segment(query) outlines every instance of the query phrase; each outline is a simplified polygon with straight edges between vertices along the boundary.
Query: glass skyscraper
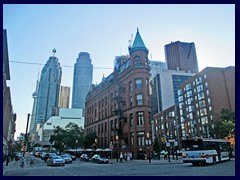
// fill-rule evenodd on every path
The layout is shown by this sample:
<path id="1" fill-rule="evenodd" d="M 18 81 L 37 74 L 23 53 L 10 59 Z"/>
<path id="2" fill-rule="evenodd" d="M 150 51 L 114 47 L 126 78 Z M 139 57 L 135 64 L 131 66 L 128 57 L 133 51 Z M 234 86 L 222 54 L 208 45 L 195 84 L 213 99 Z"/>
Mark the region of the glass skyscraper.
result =
<path id="1" fill-rule="evenodd" d="M 51 56 L 43 68 L 41 72 L 41 76 L 40 78 L 37 98 L 36 117 L 36 124 L 39 123 L 41 124 L 45 122 L 51 117 L 52 113 L 52 111 L 58 107 L 60 86 L 62 74 L 62 69 L 58 60 L 55 56 Z"/>
<path id="2" fill-rule="evenodd" d="M 73 83 L 72 100 L 72 108 L 77 109 L 84 109 L 86 98 L 88 91 L 89 91 L 92 84 L 93 68 L 93 66 L 90 58 L 90 54 L 86 52 L 80 52 L 76 62 L 74 65 Z"/>

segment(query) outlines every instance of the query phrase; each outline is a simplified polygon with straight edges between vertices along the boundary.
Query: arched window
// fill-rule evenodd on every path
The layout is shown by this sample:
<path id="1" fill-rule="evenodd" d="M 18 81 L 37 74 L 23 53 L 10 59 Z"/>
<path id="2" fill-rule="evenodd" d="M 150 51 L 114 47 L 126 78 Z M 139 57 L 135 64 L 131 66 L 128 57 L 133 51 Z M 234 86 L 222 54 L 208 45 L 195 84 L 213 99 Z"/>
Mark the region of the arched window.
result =
<path id="1" fill-rule="evenodd" d="M 141 57 L 139 56 L 135 56 L 134 59 L 134 66 L 137 66 L 135 67 L 140 66 L 141 66 Z"/>

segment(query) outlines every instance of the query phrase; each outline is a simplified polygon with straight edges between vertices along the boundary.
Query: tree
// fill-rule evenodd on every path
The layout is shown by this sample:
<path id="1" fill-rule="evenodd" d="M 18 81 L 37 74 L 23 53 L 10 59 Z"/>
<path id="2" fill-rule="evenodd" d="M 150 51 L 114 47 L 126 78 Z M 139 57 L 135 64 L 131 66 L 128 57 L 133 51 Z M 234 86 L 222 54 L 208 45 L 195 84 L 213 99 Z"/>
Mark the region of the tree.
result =
<path id="1" fill-rule="evenodd" d="M 55 142 L 54 143 L 54 147 L 57 149 L 62 151 L 64 149 L 65 145 L 66 147 L 75 148 L 78 146 L 83 146 L 84 132 L 83 128 L 78 126 L 77 124 L 70 122 L 65 126 L 65 129 L 64 129 L 59 126 L 57 126 L 54 130 L 53 136 L 52 134 L 49 141 L 51 143 Z M 76 145 L 76 139 L 78 143 Z"/>
<path id="2" fill-rule="evenodd" d="M 77 124 L 70 122 L 70 123 L 66 125 L 66 128 L 65 126 L 67 136 L 66 137 L 66 144 L 68 147 L 75 148 L 78 146 L 83 146 L 84 132 L 83 128 L 78 126 Z"/>
<path id="3" fill-rule="evenodd" d="M 85 148 L 87 148 L 91 147 L 93 143 L 94 143 L 96 138 L 97 138 L 97 136 L 95 132 L 91 132 L 85 136 L 83 143 Z"/>
<path id="4" fill-rule="evenodd" d="M 66 130 L 63 129 L 59 126 L 57 126 L 54 130 L 53 136 L 52 134 L 49 141 L 50 143 L 54 143 L 54 145 L 53 145 L 56 149 L 61 150 L 63 150 L 63 145 L 66 143 L 65 138 L 67 134 L 66 135 Z"/>
<path id="5" fill-rule="evenodd" d="M 158 138 L 156 137 L 154 141 L 153 148 L 153 152 L 154 150 L 157 154 L 158 160 L 160 160 L 160 152 L 162 148 L 161 145 L 161 143 L 160 143 Z"/>
<path id="6" fill-rule="evenodd" d="M 235 113 L 229 110 L 230 109 L 224 109 L 224 107 L 221 111 L 221 121 L 217 121 L 215 124 L 214 129 L 214 134 L 216 134 L 216 137 L 218 138 L 225 139 L 223 138 L 228 137 L 231 132 L 235 127 Z"/>

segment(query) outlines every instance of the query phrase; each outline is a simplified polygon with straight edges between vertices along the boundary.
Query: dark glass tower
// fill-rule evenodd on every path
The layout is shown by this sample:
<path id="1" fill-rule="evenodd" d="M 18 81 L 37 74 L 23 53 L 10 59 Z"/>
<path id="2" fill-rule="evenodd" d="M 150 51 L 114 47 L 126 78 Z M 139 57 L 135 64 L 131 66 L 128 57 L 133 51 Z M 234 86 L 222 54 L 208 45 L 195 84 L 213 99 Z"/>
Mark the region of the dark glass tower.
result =
<path id="1" fill-rule="evenodd" d="M 49 59 L 43 68 L 41 72 L 41 74 L 38 91 L 36 113 L 36 123 L 41 123 L 45 122 L 51 117 L 52 113 L 52 111 L 58 107 L 59 95 L 60 86 L 62 73 L 62 68 L 61 68 L 57 58 L 53 55 Z M 52 52 L 55 53 L 55 51 Z"/>

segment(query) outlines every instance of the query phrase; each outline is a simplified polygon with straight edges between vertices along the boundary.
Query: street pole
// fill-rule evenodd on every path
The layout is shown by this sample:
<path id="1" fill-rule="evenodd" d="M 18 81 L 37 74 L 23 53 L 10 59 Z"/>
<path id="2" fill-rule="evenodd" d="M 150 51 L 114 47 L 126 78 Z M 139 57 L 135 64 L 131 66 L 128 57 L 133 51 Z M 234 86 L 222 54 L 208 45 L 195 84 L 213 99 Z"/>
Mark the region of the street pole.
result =
<path id="1" fill-rule="evenodd" d="M 25 142 L 27 148 L 27 134 L 29 122 L 30 117 L 30 113 L 28 113 L 27 122 L 26 127 L 25 138 Z M 23 157 L 25 156 L 25 152 L 24 150 Z"/>

